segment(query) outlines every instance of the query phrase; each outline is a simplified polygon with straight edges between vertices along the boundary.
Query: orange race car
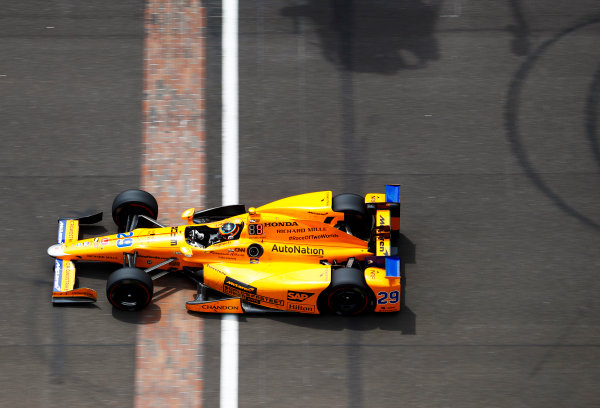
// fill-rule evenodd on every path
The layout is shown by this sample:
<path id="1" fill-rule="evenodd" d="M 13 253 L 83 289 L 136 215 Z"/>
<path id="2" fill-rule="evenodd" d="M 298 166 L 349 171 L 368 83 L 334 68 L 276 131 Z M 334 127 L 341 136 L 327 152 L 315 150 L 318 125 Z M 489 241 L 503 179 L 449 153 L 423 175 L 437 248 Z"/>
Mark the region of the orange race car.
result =
<path id="1" fill-rule="evenodd" d="M 127 190 L 118 195 L 113 202 L 112 216 L 119 229 L 117 234 L 79 240 L 79 225 L 94 223 L 102 220 L 102 213 L 80 218 L 63 218 L 59 220 L 58 243 L 48 248 L 48 254 L 55 258 L 54 283 L 52 299 L 54 303 L 94 302 L 98 298 L 95 290 L 87 288 L 75 288 L 75 263 L 83 261 L 122 263 L 123 267 L 113 272 L 108 278 L 106 290 L 108 299 L 114 307 L 124 310 L 140 310 L 151 302 L 153 294 L 153 281 L 170 272 L 180 272 L 194 281 L 198 288 L 197 299 L 187 302 L 186 309 L 197 312 L 230 313 L 281 311 L 315 314 L 329 312 L 351 316 L 365 311 L 392 312 L 400 311 L 400 260 L 394 243 L 399 235 L 400 217 L 400 186 L 387 185 L 385 194 L 369 194 L 365 197 L 353 194 L 332 195 L 330 191 L 309 193 L 286 198 L 246 211 L 245 205 L 234 205 L 199 211 L 189 208 L 181 216 L 187 225 L 169 227 L 157 222 L 158 206 L 154 196 L 142 190 Z"/>

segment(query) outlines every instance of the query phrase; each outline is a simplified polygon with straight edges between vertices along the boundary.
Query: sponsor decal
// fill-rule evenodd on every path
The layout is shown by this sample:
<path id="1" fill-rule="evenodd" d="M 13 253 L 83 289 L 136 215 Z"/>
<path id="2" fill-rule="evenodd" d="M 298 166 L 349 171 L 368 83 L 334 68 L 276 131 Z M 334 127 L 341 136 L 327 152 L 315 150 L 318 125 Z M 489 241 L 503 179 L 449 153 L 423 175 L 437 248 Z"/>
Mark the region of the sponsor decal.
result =
<path id="1" fill-rule="evenodd" d="M 289 304 L 288 305 L 288 310 L 293 311 L 307 313 L 314 313 L 315 309 L 315 306 L 311 305 L 307 305 L 295 303 L 291 303 Z"/>
<path id="2" fill-rule="evenodd" d="M 66 239 L 70 241 L 72 241 L 77 240 L 76 231 L 78 224 L 76 221 L 71 220 L 67 221 Z"/>
<path id="3" fill-rule="evenodd" d="M 54 291 L 61 291 L 62 289 L 62 268 L 63 260 L 56 259 L 55 261 L 55 265 L 54 286 Z"/>
<path id="4" fill-rule="evenodd" d="M 287 238 L 290 240 L 298 241 L 309 240 L 318 240 L 327 239 L 338 238 L 339 236 L 338 234 L 334 234 L 334 233 L 330 234 L 324 233 L 325 234 L 320 234 L 316 235 L 312 234 L 301 236 L 291 236 Z"/>
<path id="5" fill-rule="evenodd" d="M 272 252 L 309 255 L 315 255 L 320 256 L 324 255 L 324 250 L 319 248 L 315 248 L 303 246 L 295 245 L 294 246 L 288 245 L 280 245 L 274 244 L 272 248 Z"/>
<path id="6" fill-rule="evenodd" d="M 226 275 L 226 273 L 213 266 L 209 264 L 205 266 L 215 271 L 224 275 Z"/>
<path id="7" fill-rule="evenodd" d="M 225 280 L 224 285 L 227 286 L 240 290 L 247 293 L 251 293 L 255 294 L 257 292 L 257 288 L 242 282 L 226 276 Z"/>
<path id="8" fill-rule="evenodd" d="M 303 292 L 293 291 L 288 291 L 287 297 L 288 301 L 297 302 L 302 302 L 314 295 L 314 293 Z"/>
<path id="9" fill-rule="evenodd" d="M 276 232 L 280 234 L 294 234 L 307 232 L 305 228 L 301 228 L 299 229 L 278 229 Z"/>
<path id="10" fill-rule="evenodd" d="M 292 222 L 265 222 L 263 225 L 266 227 L 287 227 L 298 226 L 298 223 L 294 221 Z"/>
<path id="11" fill-rule="evenodd" d="M 257 264 L 259 263 L 259 259 L 255 258 L 251 258 L 250 261 L 251 264 Z"/>
<path id="12" fill-rule="evenodd" d="M 64 243 L 65 241 L 64 226 L 65 228 L 66 221 L 62 220 L 59 221 L 58 239 L 58 243 Z"/>
<path id="13" fill-rule="evenodd" d="M 389 255 L 387 250 L 386 249 L 385 238 L 381 235 L 379 235 L 377 239 L 378 239 L 379 253 L 380 255 L 387 256 Z"/>
<path id="14" fill-rule="evenodd" d="M 176 246 L 177 244 L 177 233 L 178 227 L 171 227 L 170 234 L 170 245 L 172 246 Z"/>
<path id="15" fill-rule="evenodd" d="M 108 245 L 109 241 L 109 238 L 107 237 L 105 237 L 101 239 L 100 243 L 104 246 L 104 245 Z"/>
<path id="16" fill-rule="evenodd" d="M 256 304 L 265 303 L 276 305 L 283 305 L 284 301 L 280 299 L 276 299 L 257 294 L 257 288 L 252 286 L 228 277 L 226 277 L 223 289 L 223 293 L 232 296 L 241 298 L 245 300 Z"/>
<path id="17" fill-rule="evenodd" d="M 326 230 L 326 228 L 324 227 L 310 227 L 312 228 L 307 228 L 308 232 L 321 232 Z"/>
<path id="18" fill-rule="evenodd" d="M 194 305 L 194 308 L 218 312 L 238 311 L 241 309 L 236 305 L 221 305 L 213 304 L 207 303 L 209 304 L 202 304 Z"/>

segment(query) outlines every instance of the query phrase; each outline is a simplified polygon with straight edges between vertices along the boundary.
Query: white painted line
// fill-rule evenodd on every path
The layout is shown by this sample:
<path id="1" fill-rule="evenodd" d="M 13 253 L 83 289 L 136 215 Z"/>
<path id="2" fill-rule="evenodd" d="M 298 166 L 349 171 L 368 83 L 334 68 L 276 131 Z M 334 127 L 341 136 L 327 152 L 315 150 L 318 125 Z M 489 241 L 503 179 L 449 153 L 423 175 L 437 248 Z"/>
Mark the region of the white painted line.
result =
<path id="1" fill-rule="evenodd" d="M 238 406 L 238 356 L 239 322 L 236 314 L 227 314 L 222 316 L 221 327 L 221 359 L 220 370 L 221 374 L 220 379 L 220 408 L 234 408 Z"/>
<path id="2" fill-rule="evenodd" d="M 238 0 L 223 0 L 222 7 L 222 199 L 223 205 L 239 204 L 239 179 L 238 127 Z"/>
<path id="3" fill-rule="evenodd" d="M 238 0 L 223 0 L 222 5 L 222 201 L 223 205 L 239 204 L 239 186 L 238 97 Z M 231 314 L 222 316 L 221 327 L 220 403 L 220 408 L 238 408 L 238 393 L 239 323 L 237 315 Z"/>

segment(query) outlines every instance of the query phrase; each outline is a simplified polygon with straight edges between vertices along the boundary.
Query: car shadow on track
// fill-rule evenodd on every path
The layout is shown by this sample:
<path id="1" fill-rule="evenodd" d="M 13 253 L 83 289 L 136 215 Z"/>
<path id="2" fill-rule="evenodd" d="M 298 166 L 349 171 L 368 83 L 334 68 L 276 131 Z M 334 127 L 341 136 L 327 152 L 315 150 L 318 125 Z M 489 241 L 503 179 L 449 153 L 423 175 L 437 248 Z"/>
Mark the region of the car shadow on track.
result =
<path id="1" fill-rule="evenodd" d="M 403 69 L 416 69 L 425 67 L 429 61 L 440 60 L 439 44 L 434 35 L 441 4 L 429 4 L 419 0 L 401 0 L 393 2 L 387 1 L 332 0 L 328 2 L 320 0 L 308 0 L 303 4 L 284 7 L 281 11 L 282 15 L 292 19 L 295 33 L 302 33 L 301 20 L 309 22 L 319 38 L 323 54 L 327 60 L 344 70 L 392 75 Z"/>
<path id="2" fill-rule="evenodd" d="M 404 335 L 412 335 L 416 334 L 416 314 L 405 305 L 400 312 L 394 313 L 368 313 L 363 315 L 355 316 L 319 315 L 304 315 L 281 313 L 276 314 L 252 315 L 248 314 L 240 318 L 240 321 L 250 321 L 256 319 L 268 319 L 279 322 L 318 330 L 339 331 L 347 330 L 358 331 L 368 331 L 377 329 L 381 330 L 401 332 Z"/>

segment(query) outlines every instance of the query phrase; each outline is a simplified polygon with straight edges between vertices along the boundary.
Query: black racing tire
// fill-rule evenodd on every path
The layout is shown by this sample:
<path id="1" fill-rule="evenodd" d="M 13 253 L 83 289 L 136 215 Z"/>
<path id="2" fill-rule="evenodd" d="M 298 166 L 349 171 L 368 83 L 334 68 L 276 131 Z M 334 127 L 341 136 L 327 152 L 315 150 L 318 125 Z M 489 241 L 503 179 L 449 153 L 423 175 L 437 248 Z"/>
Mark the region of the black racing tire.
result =
<path id="1" fill-rule="evenodd" d="M 125 230 L 127 225 L 128 219 L 131 215 L 144 215 L 156 220 L 158 216 L 158 204 L 155 198 L 147 191 L 133 189 L 124 191 L 117 195 L 113 202 L 112 209 L 112 216 L 115 223 L 121 231 Z M 145 220 L 140 220 L 138 226 L 149 226 Z"/>
<path id="2" fill-rule="evenodd" d="M 361 216 L 366 216 L 366 206 L 364 201 L 364 197 L 356 194 L 345 193 L 334 196 L 332 202 L 332 207 L 333 211 L 353 214 Z"/>
<path id="3" fill-rule="evenodd" d="M 340 230 L 345 231 L 347 225 L 352 232 L 353 235 L 365 240 L 369 239 L 373 221 L 371 216 L 367 211 L 366 205 L 364 201 L 364 197 L 356 194 L 347 193 L 333 196 L 332 207 L 333 211 L 344 213 L 344 222 L 340 225 L 336 225 Z"/>
<path id="4" fill-rule="evenodd" d="M 153 282 L 150 276 L 140 268 L 126 267 L 114 271 L 108 278 L 106 290 L 107 297 L 110 303 L 117 309 L 128 311 L 134 311 L 142 309 L 148 305 L 151 301 L 153 296 Z"/>
<path id="5" fill-rule="evenodd" d="M 357 315 L 370 309 L 372 301 L 372 293 L 365 283 L 363 271 L 355 268 L 341 268 L 332 270 L 332 278 L 330 287 L 325 291 L 321 301 L 322 308 L 339 315 Z"/>

